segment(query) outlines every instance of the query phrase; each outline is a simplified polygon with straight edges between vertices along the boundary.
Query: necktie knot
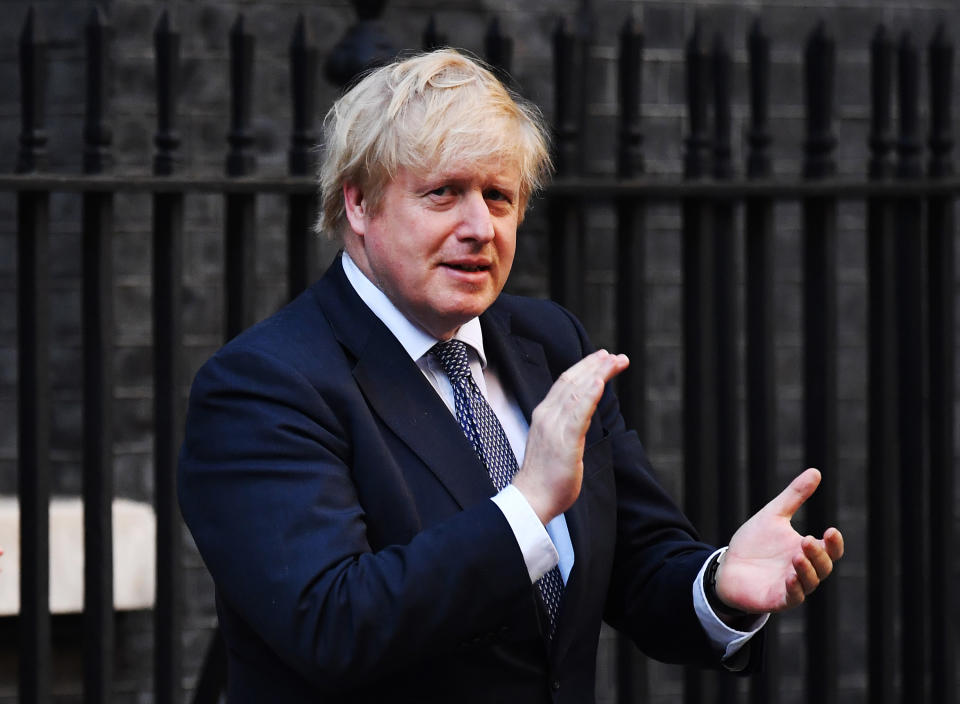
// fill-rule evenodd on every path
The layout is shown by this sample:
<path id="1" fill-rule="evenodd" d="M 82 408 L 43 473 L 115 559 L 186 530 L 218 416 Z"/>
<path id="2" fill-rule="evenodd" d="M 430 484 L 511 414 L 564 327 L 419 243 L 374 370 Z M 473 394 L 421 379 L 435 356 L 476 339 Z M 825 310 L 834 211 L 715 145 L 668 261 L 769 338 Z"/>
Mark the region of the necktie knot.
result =
<path id="1" fill-rule="evenodd" d="M 430 351 L 439 362 L 445 373 L 451 381 L 469 378 L 471 374 L 466 344 L 460 340 L 452 339 L 437 343 Z"/>

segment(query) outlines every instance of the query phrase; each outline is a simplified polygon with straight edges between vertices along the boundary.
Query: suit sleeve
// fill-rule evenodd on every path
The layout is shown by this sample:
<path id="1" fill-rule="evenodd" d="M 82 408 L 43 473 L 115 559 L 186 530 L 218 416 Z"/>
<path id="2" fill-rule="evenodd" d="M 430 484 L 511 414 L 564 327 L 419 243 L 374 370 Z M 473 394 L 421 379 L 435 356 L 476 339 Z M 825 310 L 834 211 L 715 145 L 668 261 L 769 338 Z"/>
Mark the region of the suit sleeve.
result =
<path id="1" fill-rule="evenodd" d="M 337 691 L 365 684 L 499 627 L 510 604 L 529 596 L 531 588 L 522 556 L 502 512 L 486 500 L 418 533 L 409 543 L 372 551 L 367 536 L 364 513 L 351 476 L 351 444 L 341 419 L 315 387 L 289 365 L 262 351 L 230 345 L 201 368 L 192 388 L 179 473 L 179 493 L 183 514 L 217 586 L 218 596 L 279 656 L 322 690 Z"/>

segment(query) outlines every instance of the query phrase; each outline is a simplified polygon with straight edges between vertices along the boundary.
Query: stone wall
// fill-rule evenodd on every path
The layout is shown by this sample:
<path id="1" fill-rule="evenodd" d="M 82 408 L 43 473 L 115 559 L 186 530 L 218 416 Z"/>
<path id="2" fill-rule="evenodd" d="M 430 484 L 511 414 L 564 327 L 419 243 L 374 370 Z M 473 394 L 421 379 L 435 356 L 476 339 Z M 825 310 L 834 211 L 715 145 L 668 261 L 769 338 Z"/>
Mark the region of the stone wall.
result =
<path id="1" fill-rule="evenodd" d="M 756 17 L 770 36 L 773 50 L 771 122 L 775 173 L 799 175 L 803 137 L 803 40 L 821 18 L 838 42 L 836 87 L 839 172 L 853 176 L 866 171 L 869 90 L 868 47 L 878 22 L 924 47 L 938 22 L 957 27 L 960 11 L 953 0 L 660 1 L 594 0 L 588 105 L 588 172 L 614 173 L 617 34 L 627 15 L 634 14 L 647 37 L 643 86 L 644 148 L 648 173 L 676 176 L 681 172 L 685 123 L 683 46 L 698 17 L 709 37 L 720 32 L 734 56 L 734 160 L 742 173 L 748 112 L 745 37 Z M 303 12 L 321 56 L 326 56 L 354 19 L 349 3 L 333 0 L 114 0 L 102 3 L 115 32 L 111 121 L 117 172 L 148 172 L 154 150 L 153 31 L 161 10 L 167 9 L 182 37 L 183 75 L 179 125 L 183 171 L 222 174 L 228 127 L 228 33 L 239 12 L 257 39 L 253 122 L 260 173 L 284 174 L 290 127 L 287 52 L 296 17 Z M 841 700 L 865 702 L 866 481 L 866 284 L 863 204 L 851 203 L 840 207 L 839 293 L 840 467 L 826 469 L 826 480 L 839 483 L 841 507 L 837 520 L 847 536 L 848 555 L 836 578 L 841 584 Z M 125 194 L 116 198 L 115 269 L 115 480 L 118 495 L 145 501 L 152 499 L 150 268 L 150 197 Z M 79 173 L 82 155 L 84 26 L 92 5 L 68 0 L 5 0 L 0 25 L 0 173 L 13 172 L 19 131 L 17 39 L 28 5 L 33 5 L 49 44 L 48 131 L 49 170 L 59 173 Z M 640 432 L 667 488 L 681 502 L 681 288 L 678 208 L 671 205 L 650 208 L 647 262 L 649 339 L 645 363 L 650 384 L 648 423 Z M 530 4 L 491 0 L 393 0 L 384 11 L 384 24 L 398 46 L 416 47 L 431 14 L 451 44 L 482 54 L 487 23 L 495 16 L 515 43 L 514 73 L 520 88 L 550 115 L 552 111 L 551 35 L 560 17 L 577 23 L 578 1 L 546 0 Z M 52 473 L 57 495 L 80 492 L 81 403 L 80 358 L 80 199 L 74 194 L 55 194 L 51 201 Z M 779 459 L 776 471 L 784 483 L 802 466 L 799 207 L 786 203 L 777 210 L 776 278 Z M 188 198 L 184 266 L 186 371 L 188 378 L 222 340 L 223 199 L 197 194 Z M 16 220 L 14 196 L 0 192 L 0 419 L 0 495 L 16 490 Z M 598 345 L 614 345 L 613 299 L 616 250 L 611 209 L 600 202 L 589 211 L 586 324 Z M 257 314 L 263 317 L 280 305 L 285 295 L 284 201 L 265 196 L 257 202 Z M 185 531 L 184 693 L 191 689 L 215 619 L 210 581 Z M 117 702 L 151 702 L 150 614 L 118 614 Z M 516 293 L 545 296 L 548 241 L 542 204 L 535 204 L 521 232 L 517 267 L 508 288 Z M 78 620 L 68 616 L 54 618 L 57 647 L 54 690 L 58 701 L 76 701 L 79 688 Z M 801 613 L 778 618 L 784 654 L 782 688 L 787 702 L 799 701 L 804 693 Z M 15 623 L 0 617 L 0 704 L 15 701 Z M 652 702 L 678 701 L 680 670 L 654 664 L 651 670 Z M 612 640 L 604 633 L 598 699 L 614 702 Z M 323 111 L 337 90 L 321 79 L 317 103 Z M 327 243 L 321 247 L 322 268 L 335 250 Z"/>

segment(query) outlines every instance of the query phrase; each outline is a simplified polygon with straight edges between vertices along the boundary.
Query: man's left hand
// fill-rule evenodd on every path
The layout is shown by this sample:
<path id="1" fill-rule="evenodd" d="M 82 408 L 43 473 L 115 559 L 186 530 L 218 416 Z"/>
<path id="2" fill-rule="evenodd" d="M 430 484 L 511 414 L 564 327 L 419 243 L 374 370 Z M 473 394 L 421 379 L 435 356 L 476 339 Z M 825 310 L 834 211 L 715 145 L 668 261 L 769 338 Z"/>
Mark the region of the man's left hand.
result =
<path id="1" fill-rule="evenodd" d="M 820 471 L 811 468 L 796 477 L 786 489 L 740 527 L 734 535 L 720 563 L 716 584 L 717 595 L 726 605 L 751 613 L 783 611 L 799 604 L 831 573 L 834 562 L 843 557 L 844 545 L 840 531 L 833 527 L 826 530 L 821 539 L 798 534 L 791 525 L 791 518 L 804 502 L 813 494 L 821 479 Z"/>

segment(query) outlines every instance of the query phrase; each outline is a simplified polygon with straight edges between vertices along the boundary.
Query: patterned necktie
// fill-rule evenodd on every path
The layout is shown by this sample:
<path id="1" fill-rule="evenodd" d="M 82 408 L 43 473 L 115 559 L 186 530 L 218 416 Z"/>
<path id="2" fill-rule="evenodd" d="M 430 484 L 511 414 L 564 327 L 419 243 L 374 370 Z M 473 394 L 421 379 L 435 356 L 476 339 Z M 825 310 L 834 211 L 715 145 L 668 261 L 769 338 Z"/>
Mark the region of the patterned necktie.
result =
<path id="1" fill-rule="evenodd" d="M 518 469 L 516 458 L 510 446 L 502 426 L 472 377 L 465 343 L 459 340 L 452 339 L 445 342 L 437 343 L 430 351 L 440 363 L 451 384 L 454 394 L 456 416 L 461 428 L 473 447 L 477 455 L 487 468 L 494 487 L 499 491 L 509 484 Z M 555 566 L 536 582 L 549 618 L 549 638 L 552 639 L 555 633 L 563 592 L 563 583 L 559 568 Z"/>

